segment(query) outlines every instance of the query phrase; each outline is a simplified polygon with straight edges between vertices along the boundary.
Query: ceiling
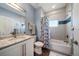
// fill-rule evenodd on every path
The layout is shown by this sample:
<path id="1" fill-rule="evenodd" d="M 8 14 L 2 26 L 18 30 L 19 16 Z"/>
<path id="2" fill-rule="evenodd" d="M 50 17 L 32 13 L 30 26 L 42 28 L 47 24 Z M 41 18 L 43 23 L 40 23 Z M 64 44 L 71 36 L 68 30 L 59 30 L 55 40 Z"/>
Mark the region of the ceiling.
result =
<path id="1" fill-rule="evenodd" d="M 49 12 L 53 10 L 59 9 L 65 7 L 66 7 L 66 3 L 33 3 L 31 4 L 34 8 L 43 7 L 41 8 L 45 11 L 43 12 Z M 53 7 L 55 8 L 52 8 Z"/>

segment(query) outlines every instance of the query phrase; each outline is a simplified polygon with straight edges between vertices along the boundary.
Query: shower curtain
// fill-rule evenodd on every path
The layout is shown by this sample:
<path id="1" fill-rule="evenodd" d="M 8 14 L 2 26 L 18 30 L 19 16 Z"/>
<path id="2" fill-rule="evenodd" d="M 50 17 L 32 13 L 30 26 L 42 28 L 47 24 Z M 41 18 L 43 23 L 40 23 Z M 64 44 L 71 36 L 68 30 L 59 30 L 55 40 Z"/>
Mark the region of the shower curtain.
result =
<path id="1" fill-rule="evenodd" d="M 44 16 L 41 21 L 41 40 L 44 44 L 44 48 L 49 48 L 49 25 L 48 20 L 46 16 Z"/>

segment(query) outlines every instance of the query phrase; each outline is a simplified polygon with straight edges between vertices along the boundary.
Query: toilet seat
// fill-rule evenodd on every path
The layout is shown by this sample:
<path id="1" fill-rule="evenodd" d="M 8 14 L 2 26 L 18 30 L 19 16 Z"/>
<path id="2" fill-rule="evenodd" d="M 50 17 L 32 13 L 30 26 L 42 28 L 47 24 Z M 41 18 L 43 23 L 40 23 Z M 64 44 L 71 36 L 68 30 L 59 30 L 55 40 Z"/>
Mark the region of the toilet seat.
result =
<path id="1" fill-rule="evenodd" d="M 45 43 L 43 43 L 39 41 L 35 42 L 35 53 L 40 54 L 42 54 L 42 48 L 44 44 Z"/>
<path id="2" fill-rule="evenodd" d="M 44 44 L 42 42 L 38 41 L 36 43 L 35 41 L 35 46 L 39 47 L 43 47 Z"/>

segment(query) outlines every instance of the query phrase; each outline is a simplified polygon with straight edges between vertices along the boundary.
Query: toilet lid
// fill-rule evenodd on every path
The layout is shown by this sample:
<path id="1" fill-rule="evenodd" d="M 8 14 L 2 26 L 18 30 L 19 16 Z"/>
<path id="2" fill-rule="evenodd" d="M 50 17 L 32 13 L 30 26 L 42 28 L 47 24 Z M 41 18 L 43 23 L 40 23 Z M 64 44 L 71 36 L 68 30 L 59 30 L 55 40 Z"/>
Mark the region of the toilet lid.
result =
<path id="1" fill-rule="evenodd" d="M 42 46 L 45 45 L 41 42 L 35 42 L 35 45 L 38 46 Z"/>

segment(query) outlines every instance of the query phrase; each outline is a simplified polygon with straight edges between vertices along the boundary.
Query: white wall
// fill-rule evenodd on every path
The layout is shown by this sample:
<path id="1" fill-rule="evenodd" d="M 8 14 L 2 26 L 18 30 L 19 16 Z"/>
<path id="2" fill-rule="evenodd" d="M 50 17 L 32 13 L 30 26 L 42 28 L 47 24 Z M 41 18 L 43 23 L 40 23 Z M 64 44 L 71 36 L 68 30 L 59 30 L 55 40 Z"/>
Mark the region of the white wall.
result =
<path id="1" fill-rule="evenodd" d="M 56 10 L 49 13 L 47 13 L 47 16 L 52 19 L 55 20 L 61 20 L 59 21 L 64 20 L 65 20 L 66 16 L 66 9 L 65 8 L 61 8 L 61 9 Z"/>
<path id="2" fill-rule="evenodd" d="M 52 38 L 50 39 L 55 39 L 62 40 L 66 41 L 66 25 L 64 24 L 59 24 L 58 27 L 54 28 L 55 27 L 50 28 L 51 36 Z M 64 8 L 57 10 L 50 13 L 48 13 L 49 18 L 51 18 L 52 20 L 56 20 L 61 21 L 65 20 L 66 16 L 66 9 Z M 49 20 L 50 20 L 51 19 L 49 19 Z"/>

